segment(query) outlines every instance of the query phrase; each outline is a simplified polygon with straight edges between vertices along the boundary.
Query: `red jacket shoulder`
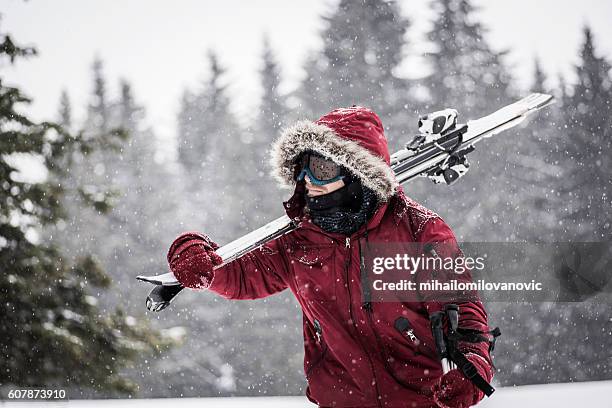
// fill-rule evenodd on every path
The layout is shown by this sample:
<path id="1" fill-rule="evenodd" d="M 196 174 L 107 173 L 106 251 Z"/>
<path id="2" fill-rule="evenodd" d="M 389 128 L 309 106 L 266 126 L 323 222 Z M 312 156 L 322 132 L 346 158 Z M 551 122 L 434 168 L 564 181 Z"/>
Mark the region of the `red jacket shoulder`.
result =
<path id="1" fill-rule="evenodd" d="M 400 191 L 395 198 L 395 214 L 399 221 L 405 222 L 410 229 L 416 242 L 438 242 L 445 241 L 456 238 L 450 228 L 438 214 L 410 198 Z"/>

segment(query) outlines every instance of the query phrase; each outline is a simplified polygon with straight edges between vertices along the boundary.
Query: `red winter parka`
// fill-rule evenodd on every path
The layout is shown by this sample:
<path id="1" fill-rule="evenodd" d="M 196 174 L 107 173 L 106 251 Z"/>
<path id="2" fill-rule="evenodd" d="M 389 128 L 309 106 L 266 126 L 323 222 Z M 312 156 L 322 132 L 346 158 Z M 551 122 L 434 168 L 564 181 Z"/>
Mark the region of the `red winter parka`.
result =
<path id="1" fill-rule="evenodd" d="M 360 275 L 361 249 L 366 243 L 411 242 L 432 243 L 437 242 L 456 243 L 451 230 L 439 216 L 406 197 L 396 182 L 389 166 L 389 154 L 380 119 L 370 110 L 359 107 L 334 110 L 315 122 L 301 122 L 285 131 L 273 147 L 273 162 L 277 178 L 293 186 L 293 162 L 298 155 L 307 150 L 316 151 L 347 167 L 361 179 L 362 183 L 375 191 L 381 204 L 370 220 L 351 236 L 325 232 L 309 220 L 304 208 L 303 187 L 298 184 L 291 199 L 284 204 L 289 217 L 300 220 L 298 229 L 243 257 L 216 270 L 209 289 L 228 299 L 258 299 L 290 288 L 302 307 L 305 352 L 304 369 L 308 382 L 307 397 L 322 407 L 434 407 L 430 389 L 442 374 L 440 363 L 435 352 L 428 316 L 444 306 L 438 303 L 376 302 L 364 307 Z M 486 312 L 480 302 L 460 302 L 460 327 L 488 331 Z M 413 331 L 410 336 L 395 329 L 394 322 L 400 317 L 407 319 Z M 490 362 L 486 343 L 471 344 L 475 352 Z"/>

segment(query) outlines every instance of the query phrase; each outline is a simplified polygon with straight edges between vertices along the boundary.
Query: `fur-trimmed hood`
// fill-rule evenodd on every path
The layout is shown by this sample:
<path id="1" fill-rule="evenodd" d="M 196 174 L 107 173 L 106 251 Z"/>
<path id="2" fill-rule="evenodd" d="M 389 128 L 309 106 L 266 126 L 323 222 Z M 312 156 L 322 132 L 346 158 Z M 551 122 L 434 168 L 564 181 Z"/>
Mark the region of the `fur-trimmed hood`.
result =
<path id="1" fill-rule="evenodd" d="M 294 162 L 304 151 L 314 151 L 347 168 L 359 178 L 363 184 L 374 191 L 382 202 L 387 202 L 395 193 L 398 184 L 390 167 L 390 157 L 381 121 L 373 111 L 363 107 L 352 107 L 333 110 L 316 121 L 301 121 L 283 131 L 281 135 L 272 145 L 271 161 L 274 176 L 283 186 L 290 187 L 295 186 L 294 175 Z"/>

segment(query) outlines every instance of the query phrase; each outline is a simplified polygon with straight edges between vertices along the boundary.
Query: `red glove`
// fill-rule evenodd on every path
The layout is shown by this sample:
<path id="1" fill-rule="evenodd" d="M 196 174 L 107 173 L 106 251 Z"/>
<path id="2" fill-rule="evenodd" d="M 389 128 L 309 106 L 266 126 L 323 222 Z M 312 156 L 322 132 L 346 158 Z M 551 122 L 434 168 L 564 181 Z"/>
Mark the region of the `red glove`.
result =
<path id="1" fill-rule="evenodd" d="M 484 393 L 462 374 L 457 368 L 442 376 L 436 384 L 432 387 L 433 399 L 440 408 L 467 408 L 477 404 L 484 397 Z M 493 375 L 491 366 L 486 359 L 478 354 L 469 352 L 465 354 L 467 359 L 475 366 L 479 374 L 488 382 L 492 380 Z"/>
<path id="2" fill-rule="evenodd" d="M 175 239 L 168 252 L 167 257 L 170 269 L 179 282 L 185 287 L 196 289 L 204 289 L 208 288 L 214 275 L 213 271 L 213 267 L 222 263 L 222 258 L 214 252 L 219 246 L 215 243 L 206 235 L 195 232 L 185 232 Z"/>

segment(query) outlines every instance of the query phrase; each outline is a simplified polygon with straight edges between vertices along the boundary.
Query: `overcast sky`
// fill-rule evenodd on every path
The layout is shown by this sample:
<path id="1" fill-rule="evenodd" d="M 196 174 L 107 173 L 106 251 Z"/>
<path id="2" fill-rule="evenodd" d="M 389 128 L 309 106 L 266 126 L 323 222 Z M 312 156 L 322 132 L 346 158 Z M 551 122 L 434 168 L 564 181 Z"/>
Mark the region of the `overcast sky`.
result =
<path id="1" fill-rule="evenodd" d="M 38 118 L 55 118 L 61 88 L 68 89 L 78 117 L 82 115 L 91 90 L 91 64 L 96 54 L 103 58 L 111 94 L 116 96 L 118 79 L 122 76 L 133 83 L 137 100 L 147 108 L 147 120 L 164 139 L 174 135 L 180 95 L 186 87 L 194 87 L 206 77 L 206 49 L 213 48 L 219 53 L 221 62 L 228 68 L 235 110 L 245 117 L 254 111 L 260 90 L 257 72 L 260 65 L 262 34 L 267 31 L 281 64 L 285 91 L 293 89 L 302 77 L 301 67 L 307 53 L 320 45 L 319 33 L 323 26 L 320 16 L 332 11 L 338 0 L 225 0 L 217 1 L 195 0 L 29 0 L 0 0 L 2 4 L 0 30 L 11 32 L 20 43 L 35 44 L 40 52 L 39 57 L 1 68 L 9 83 L 18 84 L 36 101 L 29 110 Z M 582 37 L 581 29 L 585 22 L 593 26 L 598 51 L 612 60 L 612 0 L 495 0 L 491 1 L 477 0 L 475 4 L 483 6 L 477 15 L 489 29 L 488 39 L 495 48 L 511 48 L 509 59 L 519 83 L 525 84 L 531 75 L 534 55 L 538 55 L 549 74 L 555 78 L 559 72 L 570 75 Z M 404 70 L 406 76 L 418 76 L 422 69 L 418 56 L 425 48 L 422 38 L 431 17 L 427 0 L 399 0 L 403 13 L 412 20 L 413 26 L 407 37 L 410 42 Z"/>

